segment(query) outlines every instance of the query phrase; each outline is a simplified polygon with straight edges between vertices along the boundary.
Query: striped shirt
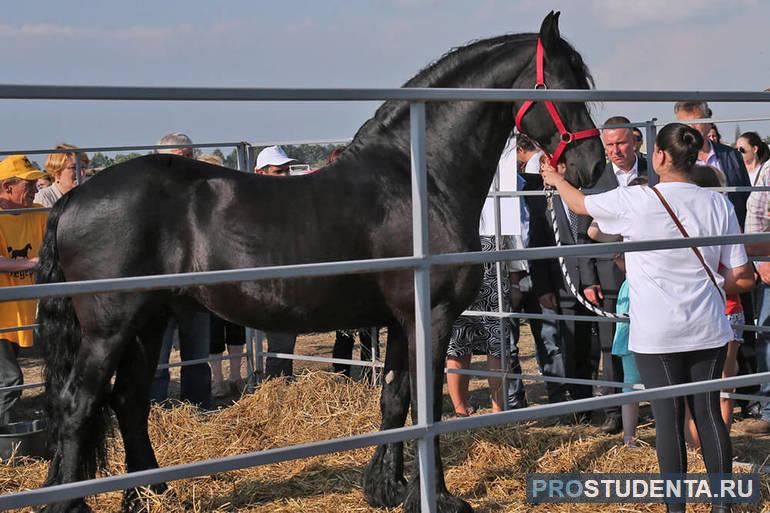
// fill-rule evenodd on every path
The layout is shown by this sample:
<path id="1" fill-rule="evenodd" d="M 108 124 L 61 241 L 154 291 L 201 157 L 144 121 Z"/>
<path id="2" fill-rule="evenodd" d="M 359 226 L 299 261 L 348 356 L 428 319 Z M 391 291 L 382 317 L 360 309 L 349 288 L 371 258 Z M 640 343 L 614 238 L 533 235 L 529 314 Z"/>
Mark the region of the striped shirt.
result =
<path id="1" fill-rule="evenodd" d="M 752 191 L 747 201 L 746 206 L 747 211 L 745 223 L 745 233 L 755 233 L 770 232 L 770 191 Z M 770 186 L 770 160 L 763 163 L 760 169 L 755 185 L 766 187 Z"/>

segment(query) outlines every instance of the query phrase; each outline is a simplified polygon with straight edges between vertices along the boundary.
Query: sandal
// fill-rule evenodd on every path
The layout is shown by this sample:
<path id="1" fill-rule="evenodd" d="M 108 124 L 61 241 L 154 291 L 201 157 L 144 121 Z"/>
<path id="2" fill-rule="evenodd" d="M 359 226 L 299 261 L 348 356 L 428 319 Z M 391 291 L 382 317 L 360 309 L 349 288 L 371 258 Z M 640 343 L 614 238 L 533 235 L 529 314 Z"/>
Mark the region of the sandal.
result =
<path id="1" fill-rule="evenodd" d="M 454 417 L 461 418 L 469 417 L 470 416 L 476 413 L 476 409 L 471 406 L 466 409 L 466 413 L 454 412 Z"/>

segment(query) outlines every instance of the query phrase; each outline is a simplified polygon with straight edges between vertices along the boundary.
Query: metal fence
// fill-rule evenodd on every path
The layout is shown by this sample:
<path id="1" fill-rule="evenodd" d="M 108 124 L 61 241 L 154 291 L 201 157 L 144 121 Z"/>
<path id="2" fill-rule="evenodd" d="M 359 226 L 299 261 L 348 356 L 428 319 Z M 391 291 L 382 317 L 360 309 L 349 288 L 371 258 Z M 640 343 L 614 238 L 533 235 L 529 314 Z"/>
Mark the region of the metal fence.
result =
<path id="1" fill-rule="evenodd" d="M 299 100 L 309 101 L 401 100 L 410 102 L 413 229 L 414 254 L 407 257 L 216 271 L 13 287 L 0 290 L 0 301 L 96 293 L 110 291 L 152 290 L 164 288 L 290 277 L 313 277 L 337 274 L 410 269 L 414 271 L 415 298 L 418 420 L 413 426 L 320 442 L 85 481 L 0 496 L 0 509 L 15 508 L 54 502 L 116 490 L 374 445 L 413 439 L 417 441 L 422 512 L 436 511 L 433 439 L 441 434 L 619 405 L 627 403 L 764 383 L 770 380 L 770 372 L 606 396 L 434 423 L 429 414 L 432 403 L 430 296 L 430 273 L 433 266 L 491 262 L 501 260 L 552 258 L 558 256 L 583 256 L 619 251 L 623 252 L 770 241 L 770 234 L 739 235 L 549 248 L 538 248 L 482 253 L 429 254 L 428 243 L 425 144 L 425 102 L 458 100 L 508 102 L 516 100 L 587 101 L 630 101 L 661 102 L 713 100 L 735 102 L 770 102 L 770 93 L 745 92 L 530 90 L 429 89 L 231 89 L 22 86 L 0 85 L 0 99 L 35 99 L 221 101 Z"/>

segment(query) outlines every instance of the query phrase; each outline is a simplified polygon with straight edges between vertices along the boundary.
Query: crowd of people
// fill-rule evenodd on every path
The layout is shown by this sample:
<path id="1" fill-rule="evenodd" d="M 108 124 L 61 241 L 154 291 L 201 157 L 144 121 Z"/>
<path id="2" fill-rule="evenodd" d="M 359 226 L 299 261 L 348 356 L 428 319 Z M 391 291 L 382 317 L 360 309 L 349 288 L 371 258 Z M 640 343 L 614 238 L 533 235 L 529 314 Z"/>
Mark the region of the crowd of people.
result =
<path id="1" fill-rule="evenodd" d="M 629 316 L 631 322 L 534 321 L 530 323 L 542 375 L 622 383 L 624 392 L 639 384 L 652 388 L 769 370 L 768 332 L 743 331 L 744 324 L 766 327 L 770 322 L 770 262 L 750 263 L 748 255 L 770 255 L 767 244 L 738 245 L 612 254 L 599 258 L 566 257 L 562 260 L 535 260 L 503 271 L 503 287 L 496 288 L 494 266 L 487 266 L 481 292 L 472 308 L 496 311 L 498 289 L 511 312 L 594 316 L 577 297 L 606 311 Z M 700 122 L 712 115 L 706 102 L 679 102 L 673 110 L 680 123 L 667 124 L 648 145 L 648 156 L 641 153 L 643 137 L 623 115 L 606 119 L 601 134 L 608 162 L 591 190 L 577 190 L 563 178 L 567 168 L 561 161 L 555 164 L 525 135 L 517 135 L 517 165 L 498 169 L 524 179 L 518 190 L 542 190 L 545 185 L 558 189 L 550 218 L 543 196 L 524 196 L 527 211 L 516 233 L 524 234 L 530 247 L 709 236 L 770 231 L 770 195 L 767 191 L 718 193 L 707 187 L 770 186 L 770 150 L 755 131 L 743 133 L 732 147 L 722 144 L 713 124 Z M 731 473 L 732 453 L 729 435 L 736 402 L 715 392 L 651 401 L 661 472 L 685 472 L 687 446 L 701 450 L 709 473 Z M 468 352 L 487 353 L 491 368 L 519 372 L 516 322 L 509 322 L 509 335 L 497 328 L 499 319 L 487 318 L 488 326 L 474 318 L 475 330 L 462 329 L 467 320 L 458 321 L 452 342 Z M 623 434 L 624 444 L 635 448 L 639 405 L 631 403 L 599 412 L 602 432 Z M 770 435 L 770 402 L 743 402 L 741 430 L 750 435 Z M 548 401 L 552 402 L 616 393 L 618 388 L 547 382 Z M 521 380 L 513 379 L 506 396 L 510 409 L 527 406 Z M 463 389 L 460 399 L 452 398 L 458 417 L 474 411 Z M 506 370 L 499 366 L 499 346 L 510 342 L 511 364 Z M 498 410 L 499 392 L 490 380 L 493 410 Z M 591 421 L 591 413 L 581 413 L 570 420 L 579 423 Z M 759 395 L 770 396 L 770 384 L 761 385 Z M 447 367 L 455 367 L 451 344 Z M 516 294 L 509 293 L 515 275 Z M 682 505 L 670 504 L 670 512 Z"/>
<path id="2" fill-rule="evenodd" d="M 770 369 L 770 333 L 742 331 L 742 324 L 770 325 L 770 261 L 753 266 L 746 255 L 770 255 L 769 245 L 757 244 L 697 248 L 546 260 L 505 262 L 485 265 L 483 284 L 471 309 L 569 315 L 592 315 L 581 299 L 604 310 L 630 315 L 631 323 L 595 322 L 547 319 L 530 321 L 540 373 L 545 376 L 622 383 L 625 391 L 640 383 L 649 388 Z M 770 149 L 756 132 L 743 132 L 732 147 L 722 144 L 716 126 L 702 121 L 712 114 L 706 102 L 678 102 L 673 111 L 679 122 L 664 126 L 642 154 L 643 134 L 621 115 L 606 119 L 601 134 L 608 161 L 592 190 L 577 190 L 564 179 L 565 164 L 552 162 L 525 134 L 510 140 L 498 164 L 501 189 L 540 190 L 549 186 L 558 190 L 551 213 L 542 194 L 500 200 L 502 238 L 495 240 L 494 199 L 486 202 L 480 222 L 481 248 L 486 251 L 513 248 L 764 232 L 770 231 L 770 191 L 718 193 L 705 186 L 770 186 Z M 182 366 L 180 399 L 210 409 L 213 398 L 242 393 L 246 386 L 240 370 L 246 330 L 206 311 L 174 316 L 165 331 L 160 363 L 168 363 L 172 346 L 178 344 L 183 362 L 229 353 L 231 365 L 226 379 L 220 361 Z M 702 449 L 709 473 L 731 471 L 730 429 L 735 404 L 713 392 L 652 402 L 661 471 L 678 472 L 686 468 L 686 443 Z M 60 143 L 40 171 L 23 155 L 12 155 L 0 162 L 0 206 L 3 210 L 50 206 L 78 185 L 90 160 L 73 146 Z M 518 321 L 464 315 L 455 322 L 447 357 L 448 369 L 468 369 L 473 353 L 486 355 L 488 369 L 520 373 Z M 0 214 L 0 286 L 32 284 L 47 217 L 46 211 Z M 31 330 L 3 332 L 0 342 L 0 387 L 14 386 L 24 382 L 16 358 L 19 348 L 32 345 Z M 604 433 L 623 433 L 626 446 L 636 447 L 637 403 L 600 411 Z M 510 379 L 505 390 L 500 378 L 489 378 L 492 411 L 527 407 L 526 389 L 520 379 Z M 549 402 L 618 393 L 616 386 L 592 387 L 589 383 L 567 384 L 558 380 L 546 382 Z M 260 151 L 253 172 L 270 176 L 287 176 L 294 160 L 276 145 Z M 34 324 L 35 301 L 0 302 L 0 323 L 4 328 Z M 473 414 L 466 375 L 451 372 L 446 380 L 453 407 L 459 417 Z M 747 433 L 770 434 L 770 401 L 759 404 L 742 404 L 742 415 L 755 418 L 742 424 Z M 159 152 L 195 158 L 192 141 L 183 133 L 171 133 L 158 140 Z M 266 332 L 268 353 L 293 353 L 298 333 Z M 152 399 L 162 403 L 168 398 L 169 370 L 158 369 L 152 388 Z M 292 375 L 292 360 L 267 357 L 266 376 Z M 0 421 L 8 422 L 20 391 L 0 392 Z M 338 331 L 335 357 L 349 358 L 355 333 Z M 224 164 L 217 155 L 200 155 L 197 159 L 219 167 Z M 591 422 L 591 413 L 575 414 L 573 422 Z M 503 368 L 503 347 L 510 349 L 510 367 Z M 760 395 L 770 396 L 769 383 L 760 386 Z M 349 367 L 337 365 L 335 369 L 349 374 Z M 334 151 L 330 163 L 344 149 Z"/>

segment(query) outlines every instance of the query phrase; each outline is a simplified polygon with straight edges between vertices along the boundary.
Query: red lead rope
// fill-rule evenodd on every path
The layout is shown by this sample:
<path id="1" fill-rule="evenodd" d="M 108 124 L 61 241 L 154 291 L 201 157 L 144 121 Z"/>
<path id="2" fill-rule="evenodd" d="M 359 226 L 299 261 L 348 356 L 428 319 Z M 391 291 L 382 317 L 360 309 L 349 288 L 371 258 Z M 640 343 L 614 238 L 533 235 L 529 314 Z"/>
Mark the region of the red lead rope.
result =
<path id="1" fill-rule="evenodd" d="M 557 162 L 568 145 L 574 141 L 587 138 L 599 136 L 599 130 L 595 128 L 574 132 L 569 132 L 566 128 L 560 117 L 556 108 L 552 102 L 546 100 L 544 103 L 549 112 L 554 123 L 560 135 L 561 140 L 553 154 L 550 158 L 551 165 L 555 167 Z M 547 89 L 544 78 L 544 48 L 539 37 L 537 41 L 536 58 L 536 80 L 535 89 Z M 515 119 L 515 123 L 518 130 L 523 133 L 521 126 L 522 119 L 529 109 L 535 103 L 532 101 L 525 101 L 517 112 Z"/>

